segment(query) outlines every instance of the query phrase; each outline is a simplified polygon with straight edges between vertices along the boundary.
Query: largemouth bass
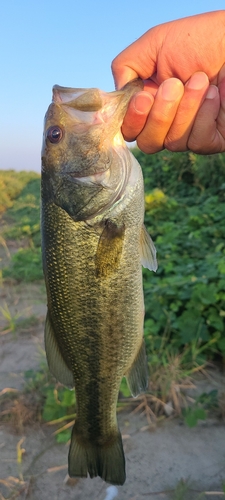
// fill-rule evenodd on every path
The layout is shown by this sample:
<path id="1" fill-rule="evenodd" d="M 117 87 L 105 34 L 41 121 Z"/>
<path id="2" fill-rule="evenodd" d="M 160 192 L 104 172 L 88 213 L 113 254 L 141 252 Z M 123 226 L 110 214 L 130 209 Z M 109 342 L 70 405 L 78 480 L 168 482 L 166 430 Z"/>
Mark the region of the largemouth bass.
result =
<path id="1" fill-rule="evenodd" d="M 125 463 L 121 435 L 117 425 L 116 408 L 121 379 L 125 375 L 133 397 L 146 390 L 148 383 L 148 373 L 143 334 L 144 306 L 142 280 L 142 265 L 156 271 L 156 252 L 151 239 L 143 225 L 144 213 L 144 194 L 141 168 L 125 144 L 120 129 L 131 96 L 143 87 L 141 81 L 137 80 L 128 84 L 120 91 L 108 93 L 95 89 L 77 89 L 54 86 L 53 91 L 53 103 L 49 106 L 45 119 L 42 158 L 42 238 L 43 266 L 46 284 L 48 307 L 45 329 L 45 342 L 47 358 L 50 370 L 61 383 L 71 388 L 75 386 L 77 407 L 77 417 L 73 428 L 69 453 L 69 476 L 76 477 L 99 476 L 109 483 L 121 485 L 125 480 Z"/>

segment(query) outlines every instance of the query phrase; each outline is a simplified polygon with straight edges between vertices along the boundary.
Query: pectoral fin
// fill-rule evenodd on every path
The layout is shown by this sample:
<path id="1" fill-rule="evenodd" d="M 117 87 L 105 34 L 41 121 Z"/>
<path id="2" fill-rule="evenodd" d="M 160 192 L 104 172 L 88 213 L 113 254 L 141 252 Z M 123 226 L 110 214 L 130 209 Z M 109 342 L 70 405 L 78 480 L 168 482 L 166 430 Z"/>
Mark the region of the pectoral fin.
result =
<path id="1" fill-rule="evenodd" d="M 152 271 L 156 272 L 158 266 L 157 264 L 156 253 L 156 249 L 153 242 L 144 225 L 143 225 L 141 233 L 141 262 L 143 267 L 147 268 Z"/>
<path id="2" fill-rule="evenodd" d="M 125 227 L 123 223 L 119 228 L 113 221 L 107 220 L 104 227 L 103 231 L 99 240 L 95 261 L 96 269 L 96 277 L 107 277 L 117 270 L 119 266 L 122 252 L 125 232 Z"/>
<path id="3" fill-rule="evenodd" d="M 127 373 L 125 374 L 129 388 L 133 397 L 137 397 L 141 393 L 146 392 L 148 385 L 148 367 L 144 341 L 143 339 L 141 347 L 133 363 Z"/>
<path id="4" fill-rule="evenodd" d="M 64 385 L 70 388 L 74 387 L 73 375 L 71 371 L 67 366 L 62 356 L 57 343 L 54 332 L 49 315 L 49 312 L 47 312 L 45 327 L 45 344 L 47 360 L 51 372 L 55 377 L 56 379 Z"/>

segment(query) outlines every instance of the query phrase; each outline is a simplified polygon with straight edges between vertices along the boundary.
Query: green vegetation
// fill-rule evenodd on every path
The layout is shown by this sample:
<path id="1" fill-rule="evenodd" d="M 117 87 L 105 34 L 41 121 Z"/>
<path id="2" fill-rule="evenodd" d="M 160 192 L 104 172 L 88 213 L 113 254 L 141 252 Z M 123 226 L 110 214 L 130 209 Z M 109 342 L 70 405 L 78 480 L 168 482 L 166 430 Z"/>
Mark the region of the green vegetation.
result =
<path id="1" fill-rule="evenodd" d="M 33 326 L 37 325 L 38 320 L 35 315 L 31 315 L 25 318 L 24 319 L 23 315 L 25 311 L 20 311 L 13 314 L 12 313 L 9 308 L 6 302 L 5 301 L 3 306 L 0 306 L 0 315 L 5 321 L 5 326 L 1 331 L 0 333 L 5 334 L 11 332 L 17 336 L 18 332 L 25 331 Z"/>
<path id="2" fill-rule="evenodd" d="M 14 205 L 14 201 L 19 197 L 22 191 L 27 185 L 28 183 L 41 177 L 37 173 L 24 171 L 20 172 L 16 172 L 12 170 L 4 171 L 0 171 L 0 187 L 1 191 L 0 210 L 0 214 L 1 214 Z"/>
<path id="3" fill-rule="evenodd" d="M 40 219 L 40 176 L 33 172 L 0 171 L 0 186 L 2 187 L 4 195 L 1 201 L 0 208 L 0 221 L 1 225 L 0 234 L 0 241 L 15 240 L 19 240 L 20 246 L 17 252 L 13 255 L 9 266 L 3 269 L 3 278 L 12 278 L 19 281 L 31 281 L 43 279 L 41 260 Z"/>
<path id="4" fill-rule="evenodd" d="M 159 267 L 156 275 L 144 270 L 144 284 L 146 309 L 145 324 L 145 334 L 149 355 L 149 361 L 155 363 L 152 354 L 158 349 L 162 341 L 162 337 L 166 337 L 168 351 L 173 352 L 183 350 L 185 346 L 190 346 L 186 353 L 186 361 L 190 360 L 194 363 L 202 363 L 207 359 L 212 359 L 219 354 L 224 360 L 225 356 L 225 226 L 225 159 L 223 155 L 217 155 L 205 157 L 196 156 L 191 153 L 174 153 L 164 152 L 151 156 L 145 155 L 138 150 L 133 151 L 142 166 L 145 178 L 146 224 L 157 248 Z"/>

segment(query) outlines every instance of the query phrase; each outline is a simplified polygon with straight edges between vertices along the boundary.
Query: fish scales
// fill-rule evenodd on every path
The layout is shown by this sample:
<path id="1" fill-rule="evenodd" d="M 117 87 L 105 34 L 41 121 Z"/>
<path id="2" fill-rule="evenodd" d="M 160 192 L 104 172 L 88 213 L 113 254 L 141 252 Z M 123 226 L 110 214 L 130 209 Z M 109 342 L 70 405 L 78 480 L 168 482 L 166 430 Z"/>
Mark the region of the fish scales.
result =
<path id="1" fill-rule="evenodd" d="M 143 308 L 140 272 L 142 266 L 136 266 L 136 257 L 139 257 L 139 250 L 137 256 L 129 251 L 129 240 L 120 263 L 120 269 L 105 280 L 96 278 L 95 259 L 99 238 L 93 230 L 81 223 L 75 224 L 67 214 L 58 207 L 58 229 L 56 234 L 53 216 L 56 217 L 56 211 L 54 206 L 48 207 L 44 216 L 47 226 L 45 230 L 50 238 L 54 243 L 54 249 L 59 248 L 59 252 L 54 255 L 55 250 L 46 251 L 46 260 L 52 263 L 48 268 L 48 296 L 54 297 L 53 303 L 49 302 L 52 321 L 57 324 L 59 334 L 58 339 L 62 352 L 67 351 L 66 357 L 69 361 L 76 380 L 82 372 L 81 391 L 81 401 L 86 393 L 86 385 L 89 380 L 95 380 L 97 386 L 100 377 L 108 377 L 110 385 L 115 386 L 113 394 L 103 380 L 101 391 L 105 414 L 111 407 L 113 401 L 113 413 L 116 402 L 115 389 L 118 394 L 120 381 L 129 366 L 131 357 L 135 351 L 133 346 L 134 342 L 140 344 L 142 337 L 142 324 Z M 79 365 L 73 354 L 75 348 L 79 353 Z M 124 265 L 128 268 L 129 274 L 124 278 Z M 117 369 L 116 380 L 111 380 L 112 374 Z M 123 313 L 129 306 L 129 318 Z M 134 244 L 134 236 L 131 231 L 130 238 Z M 53 220 L 53 230 L 51 236 L 51 220 Z M 74 276 L 78 287 L 74 289 Z M 137 337 L 137 332 L 140 328 L 141 337 Z M 75 258 L 71 261 L 71 249 Z M 108 422 L 103 419 L 104 425 L 108 426 Z M 79 389 L 76 384 L 77 399 Z M 135 235 L 137 239 L 137 249 L 139 237 Z M 118 304 L 118 294 L 121 299 Z M 88 379 L 83 380 L 86 374 Z M 62 301 L 64 305 L 62 310 Z"/>
<path id="2" fill-rule="evenodd" d="M 147 387 L 147 369 L 145 352 L 143 346 L 143 320 L 144 312 L 141 263 L 142 246 L 148 255 L 150 268 L 155 266 L 155 256 L 153 244 L 143 233 L 144 201 L 143 192 L 143 181 L 140 167 L 123 143 L 122 137 L 117 138 L 109 161 L 107 155 L 110 143 L 104 146 L 105 126 L 96 114 L 97 105 L 92 105 L 92 128 L 97 123 L 102 141 L 97 140 L 92 159 L 101 158 L 100 165 L 93 167 L 91 160 L 91 147 L 78 147 L 79 162 L 83 162 L 83 170 L 76 171 L 67 156 L 67 148 L 57 153 L 57 141 L 51 143 L 45 135 L 43 150 L 42 189 L 42 240 L 43 266 L 46 283 L 48 309 L 45 331 L 46 352 L 50 369 L 59 381 L 71 387 L 75 385 L 77 409 L 76 421 L 73 429 L 69 457 L 69 474 L 76 477 L 99 476 L 113 484 L 122 484 L 125 480 L 125 465 L 121 438 L 117 424 L 116 407 L 121 378 L 126 375 L 134 396 Z M 119 98 L 114 114 L 108 114 L 109 130 L 113 129 L 112 143 L 118 131 L 130 97 L 126 90 L 108 94 L 108 107 L 112 95 Z M 60 131 L 59 125 L 64 126 L 66 135 L 66 117 L 51 108 L 46 117 L 46 131 L 55 130 L 55 137 Z M 78 124 L 66 145 L 71 149 L 73 144 L 73 133 L 76 138 L 84 134 L 85 128 L 79 114 Z M 92 132 L 88 131 L 81 141 L 88 141 Z M 87 106 L 86 100 L 78 103 L 78 109 Z M 123 184 L 119 176 L 124 177 L 123 169 L 127 170 Z M 115 115 L 122 106 L 118 119 Z M 111 165 L 111 172 L 104 177 Z M 68 117 L 68 129 L 72 125 Z M 125 96 L 126 106 L 121 102 Z M 84 148 L 83 158 L 80 151 Z M 102 168 L 108 162 L 108 168 Z M 91 164 L 91 172 L 87 171 Z M 76 95 L 76 88 L 72 93 Z"/>

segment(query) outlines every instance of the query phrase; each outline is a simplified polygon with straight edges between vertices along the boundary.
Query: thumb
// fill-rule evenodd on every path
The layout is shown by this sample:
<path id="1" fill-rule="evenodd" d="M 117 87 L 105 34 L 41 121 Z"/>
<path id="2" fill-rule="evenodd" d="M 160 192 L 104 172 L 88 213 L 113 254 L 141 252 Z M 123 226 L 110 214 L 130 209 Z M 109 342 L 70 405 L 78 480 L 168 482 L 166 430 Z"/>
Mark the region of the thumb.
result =
<path id="1" fill-rule="evenodd" d="M 112 70 L 115 86 L 116 89 L 119 90 L 127 83 L 132 80 L 139 77 L 138 73 L 131 68 L 127 66 L 117 67 L 117 65 L 114 66 L 114 62 L 113 60 L 112 66 Z"/>
<path id="2" fill-rule="evenodd" d="M 131 80 L 138 77 L 144 80 L 150 78 L 155 73 L 156 69 L 157 52 L 155 44 L 152 41 L 151 30 L 150 30 L 119 54 L 113 61 L 111 66 L 116 88 L 119 89 Z"/>

